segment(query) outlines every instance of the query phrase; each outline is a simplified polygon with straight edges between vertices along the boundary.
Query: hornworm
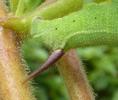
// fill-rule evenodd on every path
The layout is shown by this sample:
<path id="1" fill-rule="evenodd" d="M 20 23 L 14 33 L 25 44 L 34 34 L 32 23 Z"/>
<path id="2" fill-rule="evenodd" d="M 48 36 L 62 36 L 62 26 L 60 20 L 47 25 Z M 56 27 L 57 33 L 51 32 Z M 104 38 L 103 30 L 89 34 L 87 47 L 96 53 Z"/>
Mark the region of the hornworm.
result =
<path id="1" fill-rule="evenodd" d="M 97 4 L 93 3 L 93 4 L 87 6 L 81 10 L 77 12 L 75 12 L 67 16 L 60 18 L 52 20 L 45 20 L 35 19 L 33 22 L 32 27 L 31 34 L 33 37 L 38 39 L 42 42 L 47 45 L 54 50 L 59 49 L 64 49 L 64 51 L 68 51 L 66 50 L 73 48 L 90 46 L 107 45 L 118 45 L 118 21 L 116 21 L 118 18 L 118 9 L 117 5 L 111 3 L 109 4 Z"/>
<path id="2" fill-rule="evenodd" d="M 36 19 L 33 21 L 31 33 L 34 38 L 40 39 L 43 43 L 47 45 L 54 50 L 60 49 L 60 54 L 59 52 L 55 52 L 53 53 L 42 67 L 32 74 L 30 76 L 28 79 L 29 79 L 36 76 L 37 75 L 43 70 L 41 69 L 47 69 L 47 67 L 52 64 L 52 61 L 55 62 L 60 58 L 63 54 L 61 50 L 63 49 L 63 52 L 67 51 L 68 49 L 80 47 L 94 46 L 103 45 L 118 45 L 118 21 L 115 20 L 118 19 L 118 10 L 117 5 L 113 4 L 114 3 L 108 4 L 97 4 L 93 3 L 93 4 L 87 6 L 80 11 L 76 12 L 64 17 L 52 20 L 42 20 Z M 57 57 L 55 61 L 53 58 L 55 56 Z M 46 63 L 48 66 L 44 67 Z M 59 53 L 60 55 L 60 56 L 58 55 Z"/>
<path id="3" fill-rule="evenodd" d="M 57 61 L 57 58 L 59 58 L 61 57 L 56 55 L 60 54 L 62 57 L 61 53 L 62 51 L 65 52 L 70 49 L 72 48 L 83 47 L 91 46 L 106 45 L 118 45 L 118 20 L 117 22 L 118 16 L 118 2 L 117 0 L 113 0 L 110 2 L 99 3 L 101 4 L 93 3 L 89 4 L 85 6 L 80 10 L 63 17 L 51 20 L 43 20 L 39 19 L 36 17 L 32 20 L 30 25 L 29 26 L 29 21 L 27 26 L 23 24 L 28 21 L 26 20 L 23 20 L 22 23 L 19 23 L 21 27 L 19 28 L 18 22 L 13 25 L 15 30 L 20 32 L 21 31 L 24 29 L 29 32 L 32 38 L 36 38 L 38 39 L 43 43 L 52 49 L 53 51 L 58 50 L 61 52 L 59 53 L 55 53 L 57 52 L 52 53 L 51 58 L 50 56 L 48 60 L 46 63 L 46 68 L 42 68 L 45 69 L 46 69 L 48 64 L 49 65 L 52 65 L 52 60 L 49 59 L 53 59 L 54 60 L 53 62 Z M 53 4 L 56 5 L 54 10 L 53 8 L 51 11 L 51 6 L 49 7 L 49 11 L 47 7 L 47 11 L 44 10 L 39 14 L 45 18 L 45 16 L 49 18 L 50 19 L 51 19 L 48 13 L 47 12 L 51 12 L 56 9 L 56 6 L 60 4 Z M 53 58 L 53 54 L 57 56 L 56 60 Z M 33 74 L 29 77 L 35 77 Z M 46 12 L 47 14 L 43 14 L 43 11 Z M 12 22 L 8 25 L 11 27 Z M 77 2 L 78 1 L 79 3 L 79 0 L 75 1 Z M 70 0 L 71 2 L 74 0 Z M 16 21 L 20 21 L 20 22 L 22 21 L 18 20 Z M 47 62 L 49 61 L 51 61 L 51 62 Z M 44 63 L 43 67 L 45 65 Z M 67 0 L 62 0 L 65 1 Z M 51 18 L 53 15 L 52 13 L 52 15 Z M 18 25 L 18 29 L 17 27 Z"/>
<path id="4" fill-rule="evenodd" d="M 29 16 L 29 14 L 24 17 L 19 17 L 21 18 L 15 17 L 9 17 L 4 20 L 1 20 L 0 24 L 5 27 L 8 28 L 9 28 L 15 31 L 22 38 L 24 34 L 30 33 L 30 29 L 32 26 L 32 20 L 37 16 L 38 16 L 37 19 L 39 19 L 39 17 L 45 19 L 52 19 L 56 18 L 61 17 L 70 13 L 74 11 L 76 11 L 80 9 L 83 5 L 83 0 L 58 0 L 52 4 L 48 4 L 50 5 L 43 7 L 45 8 L 38 9 L 35 11 Z M 41 69 L 39 69 L 35 72 L 30 75 L 29 75 L 28 79 L 25 80 L 24 83 L 30 79 L 31 79 L 36 76 L 41 72 L 45 70 L 46 69 L 60 58 L 62 58 L 60 57 L 64 54 L 64 50 L 63 52 L 62 48 L 61 48 L 54 50 L 54 51 L 47 61 L 42 65 Z M 16 15 L 21 15 L 23 14 L 22 10 L 25 9 L 19 8 L 18 10 L 17 8 Z M 23 5 L 24 2 L 20 2 L 19 5 L 19 7 L 21 7 L 21 3 Z"/>

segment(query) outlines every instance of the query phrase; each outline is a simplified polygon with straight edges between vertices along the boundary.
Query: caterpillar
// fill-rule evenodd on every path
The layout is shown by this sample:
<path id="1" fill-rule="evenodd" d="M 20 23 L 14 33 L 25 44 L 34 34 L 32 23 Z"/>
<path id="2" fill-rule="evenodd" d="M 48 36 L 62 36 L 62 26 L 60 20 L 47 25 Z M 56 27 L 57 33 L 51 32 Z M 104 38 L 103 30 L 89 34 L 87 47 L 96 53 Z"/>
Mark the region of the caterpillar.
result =
<path id="1" fill-rule="evenodd" d="M 93 3 L 93 4 L 90 5 L 84 8 L 83 9 L 83 10 L 76 12 L 64 17 L 52 20 L 44 20 L 36 19 L 33 21 L 31 33 L 34 39 L 35 38 L 39 39 L 44 42 L 43 43 L 47 45 L 55 51 L 44 64 L 43 66 L 36 71 L 30 75 L 26 81 L 36 76 L 42 72 L 42 70 L 46 69 L 52 64 L 54 63 L 63 56 L 64 52 L 72 48 L 83 47 L 91 46 L 106 45 L 118 45 L 118 21 L 114 20 L 117 19 L 118 19 L 118 9 L 115 4 L 105 4 L 107 5 Z M 55 59 L 56 57 L 56 61 Z"/>
<path id="2" fill-rule="evenodd" d="M 8 19 L 9 23 L 4 23 L 6 26 L 11 28 L 14 27 L 14 30 L 18 31 L 19 33 L 23 31 L 28 33 L 29 32 L 32 38 L 35 38 L 39 40 L 46 45 L 51 48 L 52 51 L 55 51 L 49 58 L 45 63 L 49 63 L 43 69 L 47 68 L 51 63 L 52 65 L 52 59 L 54 60 L 53 63 L 57 61 L 53 55 L 57 55 L 56 56 L 58 59 L 68 50 L 72 48 L 83 47 L 93 46 L 104 45 L 118 45 L 118 20 L 117 22 L 118 16 L 118 2 L 117 0 L 113 0 L 110 2 L 98 3 L 92 3 L 88 4 L 78 11 L 72 13 L 66 16 L 62 15 L 64 14 L 64 9 L 62 12 L 59 17 L 58 14 L 57 13 L 61 12 L 60 8 L 58 8 L 59 6 L 61 7 L 63 3 L 66 4 L 65 8 L 69 9 L 67 5 L 73 1 L 74 0 L 68 0 L 68 3 L 66 3 L 66 0 L 61 0 L 51 6 L 47 7 L 40 12 L 39 15 L 38 14 L 34 16 L 36 17 L 30 18 L 30 19 L 34 19 L 30 21 L 26 19 L 20 20 L 15 19 L 15 24 L 13 23 L 14 19 L 10 20 L 9 21 Z M 76 0 L 76 3 L 74 2 L 72 3 L 73 7 L 74 11 L 75 11 L 74 6 L 77 2 L 83 1 L 81 0 Z M 35 77 L 35 74 L 31 74 L 28 79 Z M 38 69 L 36 74 L 42 70 L 42 66 L 41 69 Z M 45 19 L 40 19 L 40 18 L 36 16 L 40 16 L 41 17 Z M 59 18 L 56 18 L 56 13 Z M 68 13 L 73 11 L 67 11 Z M 49 13 L 47 12 L 51 12 L 51 16 Z M 55 10 L 57 6 L 57 8 L 59 9 Z M 60 17 L 60 16 L 64 16 L 65 17 Z M 63 6 L 62 9 L 64 8 Z M 55 18 L 57 19 L 52 19 Z M 53 20 L 48 20 L 51 19 Z M 18 27 L 21 26 L 20 28 Z"/>
<path id="3" fill-rule="evenodd" d="M 96 4 L 92 4 L 88 6 L 77 12 L 71 14 L 62 18 L 55 19 L 50 21 L 51 20 L 45 20 L 35 19 L 33 22 L 31 31 L 31 35 L 35 38 L 39 39 L 39 40 L 43 41 L 43 43 L 47 45 L 54 50 L 59 49 L 64 49 L 65 51 L 71 48 L 83 47 L 87 46 L 100 45 L 117 45 L 118 41 L 118 21 L 117 21 L 113 19 L 118 19 L 118 8 L 114 6 L 116 5 L 110 4 L 104 5 Z"/>

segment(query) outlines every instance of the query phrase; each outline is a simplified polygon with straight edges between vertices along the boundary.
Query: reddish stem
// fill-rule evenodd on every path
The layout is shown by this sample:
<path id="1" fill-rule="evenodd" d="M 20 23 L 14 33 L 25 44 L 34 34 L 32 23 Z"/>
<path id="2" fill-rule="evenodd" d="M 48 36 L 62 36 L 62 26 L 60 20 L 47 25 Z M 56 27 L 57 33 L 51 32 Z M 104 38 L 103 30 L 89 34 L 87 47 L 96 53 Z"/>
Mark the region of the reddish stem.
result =
<path id="1" fill-rule="evenodd" d="M 79 60 L 75 50 L 71 50 L 65 54 L 59 62 L 58 64 L 59 66 L 58 68 L 61 74 L 65 81 L 68 91 L 69 94 L 71 98 L 71 100 L 95 100 L 94 95 L 93 97 L 93 93 L 89 84 L 87 80 L 86 74 L 82 65 L 80 59 Z"/>
<path id="2" fill-rule="evenodd" d="M 15 35 L 11 30 L 5 29 L 0 26 L 0 100 L 35 100 L 31 93 L 30 87 L 29 84 L 27 84 L 24 86 L 23 87 L 22 82 L 26 77 L 26 73 L 24 69 L 24 66 L 21 60 L 22 58 L 20 56 L 19 49 L 17 44 L 18 40 L 17 42 Z M 1 0 L 0 1 L 0 17 L 4 18 L 7 14 L 7 12 L 5 8 L 4 2 Z"/>

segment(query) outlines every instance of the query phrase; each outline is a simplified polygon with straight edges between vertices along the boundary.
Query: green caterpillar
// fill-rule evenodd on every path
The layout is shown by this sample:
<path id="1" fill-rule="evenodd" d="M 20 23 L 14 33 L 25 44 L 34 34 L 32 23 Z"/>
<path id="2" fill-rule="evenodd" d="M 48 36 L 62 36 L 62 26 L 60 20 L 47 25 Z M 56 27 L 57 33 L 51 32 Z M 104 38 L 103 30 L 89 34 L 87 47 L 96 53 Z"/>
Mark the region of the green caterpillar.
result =
<path id="1" fill-rule="evenodd" d="M 118 9 L 116 4 L 110 3 L 98 4 L 94 3 L 87 6 L 82 10 L 71 14 L 62 18 L 55 19 L 50 21 L 51 20 L 42 20 L 38 19 L 38 18 L 34 20 L 32 26 L 31 33 L 34 38 L 40 39 L 44 43 L 54 50 L 58 49 L 62 49 L 67 50 L 71 48 L 82 47 L 90 46 L 105 45 L 118 45 L 118 21 L 115 20 L 118 19 Z"/>
<path id="2" fill-rule="evenodd" d="M 31 34 L 34 38 L 40 39 L 42 41 L 52 49 L 54 50 L 54 51 L 45 63 L 38 69 L 31 74 L 29 76 L 24 82 L 24 83 L 40 74 L 40 73 L 44 71 L 53 64 L 59 59 L 63 56 L 64 52 L 65 51 L 71 48 L 82 47 L 92 46 L 103 45 L 118 45 L 118 21 L 115 20 L 118 19 L 118 10 L 117 5 L 116 3 L 112 3 L 110 4 L 92 4 L 84 8 L 83 9 L 83 10 L 76 12 L 65 17 L 49 21 L 48 19 L 47 21 L 45 20 L 35 19 L 32 25 Z"/>
<path id="3" fill-rule="evenodd" d="M 68 13 L 73 11 L 63 10 L 63 9 L 59 11 L 60 8 L 57 7 L 62 6 L 63 2 L 64 4 L 66 0 L 61 0 L 63 1 L 58 1 L 53 4 L 51 8 L 51 6 L 45 8 L 38 14 L 33 17 L 34 16 L 23 18 L 8 18 L 8 20 L 6 20 L 0 23 L 2 25 L 5 27 L 15 30 L 18 33 L 24 34 L 29 33 L 31 34 L 31 37 L 39 39 L 39 40 L 47 45 L 53 50 L 60 49 L 64 49 L 65 51 L 71 48 L 99 45 L 117 45 L 118 39 L 118 31 L 117 26 L 118 28 L 118 22 L 116 21 L 118 18 L 118 2 L 117 0 L 113 0 L 105 3 L 105 2 L 99 4 L 95 3 L 91 3 L 86 6 L 79 11 L 77 11 L 69 15 L 65 16 L 64 17 L 51 20 L 42 20 L 36 16 L 39 16 L 46 18 L 44 17 L 46 16 L 48 11 L 50 12 L 54 10 L 53 6 L 59 8 L 54 12 L 57 13 L 62 13 L 62 17 L 64 13 L 62 12 L 66 11 Z M 48 14 L 47 18 L 45 19 L 55 18 L 56 16 L 55 14 L 53 15 Z M 76 3 L 74 1 L 72 4 L 73 6 L 77 3 L 82 2 L 81 0 L 76 0 Z M 71 3 L 74 0 L 69 0 L 67 3 L 66 7 L 69 9 L 67 5 Z M 75 10 L 74 7 L 73 10 Z M 76 10 L 78 9 L 77 7 Z"/>
<path id="4" fill-rule="evenodd" d="M 82 4 L 82 0 L 75 0 L 77 1 L 69 0 L 61 0 L 43 9 L 42 11 L 38 13 L 34 12 L 34 15 L 26 18 L 21 19 L 17 18 L 11 18 L 1 24 L 4 26 L 10 28 L 14 30 L 19 33 L 27 33 L 29 32 L 32 38 L 36 38 L 38 39 L 49 47 L 54 51 L 47 61 L 42 65 L 42 67 L 35 71 L 28 77 L 24 83 L 30 79 L 31 79 L 39 74 L 43 71 L 45 70 L 51 65 L 56 62 L 59 58 L 63 56 L 64 52 L 72 48 L 103 45 L 118 45 L 118 20 L 117 22 L 118 16 L 118 1 L 116 0 L 111 0 L 113 1 L 107 0 L 94 0 L 100 2 L 104 1 L 108 1 L 102 3 L 96 4 L 98 3 L 93 3 L 89 4 L 83 8 L 79 11 L 77 11 L 71 14 L 66 16 L 64 16 L 64 15 L 66 10 L 66 14 L 67 14 L 80 8 L 80 4 L 77 9 L 73 8 L 76 4 L 81 2 Z M 73 9 L 69 8 L 68 3 L 71 4 L 72 2 L 72 8 Z M 44 19 L 48 19 L 48 20 L 44 20 L 42 20 L 36 16 L 39 16 Z M 61 17 L 61 15 L 65 17 L 59 18 L 56 17 Z M 54 20 L 50 20 L 49 21 L 50 18 Z M 63 5 L 63 4 L 63 3 L 67 5 Z M 57 18 L 55 19 L 52 18 Z"/>
<path id="5" fill-rule="evenodd" d="M 37 9 L 34 13 L 33 16 L 39 16 L 44 19 L 52 19 L 61 17 L 65 15 L 66 15 L 71 12 L 76 11 L 82 7 L 83 5 L 83 0 L 54 0 L 54 2 L 53 3 L 48 5 L 49 6 L 42 7 L 41 9 Z"/>

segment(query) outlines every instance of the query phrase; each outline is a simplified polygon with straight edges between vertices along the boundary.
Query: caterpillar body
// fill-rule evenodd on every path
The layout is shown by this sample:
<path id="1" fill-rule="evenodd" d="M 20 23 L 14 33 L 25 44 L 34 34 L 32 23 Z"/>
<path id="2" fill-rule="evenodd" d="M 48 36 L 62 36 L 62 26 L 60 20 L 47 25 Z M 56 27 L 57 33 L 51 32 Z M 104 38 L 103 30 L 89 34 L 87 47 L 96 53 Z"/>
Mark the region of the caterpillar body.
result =
<path id="1" fill-rule="evenodd" d="M 104 5 L 106 4 L 98 4 L 94 3 L 84 8 L 81 11 L 75 12 L 67 16 L 60 18 L 52 20 L 45 20 L 35 19 L 32 25 L 32 28 L 31 33 L 34 38 L 40 39 L 44 43 L 50 47 L 54 50 L 59 49 L 64 49 L 65 51 L 71 48 L 82 47 L 92 46 L 103 45 L 118 45 L 118 21 L 117 21 L 113 19 L 118 19 L 118 7 L 111 3 L 111 4 Z"/>

